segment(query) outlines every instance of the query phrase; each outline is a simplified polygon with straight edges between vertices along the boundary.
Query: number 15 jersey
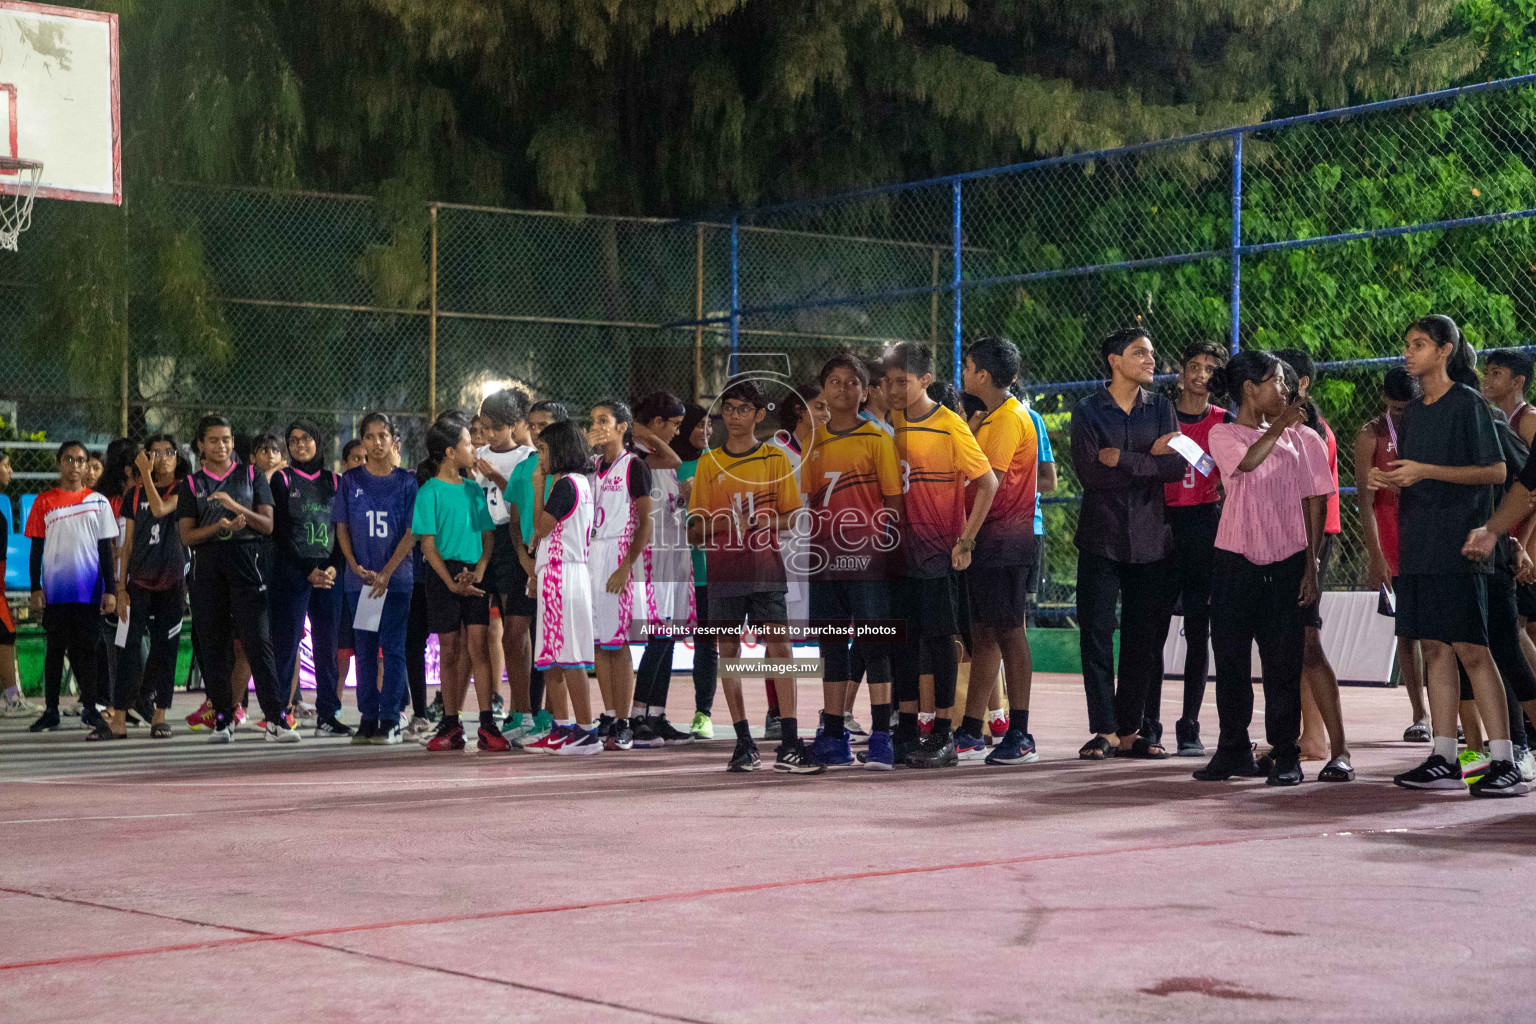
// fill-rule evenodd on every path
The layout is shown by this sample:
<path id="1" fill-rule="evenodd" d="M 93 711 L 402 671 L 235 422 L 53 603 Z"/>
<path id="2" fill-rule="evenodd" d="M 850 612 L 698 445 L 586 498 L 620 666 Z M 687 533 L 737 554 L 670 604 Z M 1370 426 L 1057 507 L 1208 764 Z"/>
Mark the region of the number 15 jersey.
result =
<path id="1" fill-rule="evenodd" d="M 347 526 L 354 557 L 361 567 L 375 571 L 383 569 L 410 528 L 418 489 L 415 475 L 397 467 L 385 476 L 375 476 L 364 466 L 356 466 L 341 476 L 331 508 L 331 523 Z M 405 558 L 391 576 L 388 585 L 389 592 L 409 593 L 413 585 L 414 558 Z M 341 570 L 346 593 L 360 592 L 364 584 L 360 577 L 348 567 Z"/>

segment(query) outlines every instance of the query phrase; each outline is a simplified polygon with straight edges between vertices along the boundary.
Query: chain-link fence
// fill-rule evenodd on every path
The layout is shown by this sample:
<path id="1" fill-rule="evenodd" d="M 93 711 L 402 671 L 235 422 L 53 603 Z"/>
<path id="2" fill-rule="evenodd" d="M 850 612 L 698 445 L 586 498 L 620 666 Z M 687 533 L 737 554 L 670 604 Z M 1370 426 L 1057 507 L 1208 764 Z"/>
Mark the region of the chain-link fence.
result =
<path id="1" fill-rule="evenodd" d="M 187 431 L 203 411 L 230 413 L 242 433 L 277 427 L 302 414 L 344 439 L 362 412 L 378 407 L 400 415 L 411 435 L 437 410 L 471 406 L 505 381 L 569 403 L 579 416 L 595 400 L 665 388 L 685 398 L 709 399 L 744 356 L 770 354 L 795 382 L 812 377 L 827 355 L 845 348 L 873 355 L 898 340 L 932 344 L 944 377 L 951 377 L 963 343 L 993 332 L 1015 339 L 1025 356 L 1030 395 L 1063 456 L 1071 404 L 1099 380 L 1096 340 L 1110 328 L 1138 322 L 1151 329 L 1166 370 L 1193 339 L 1308 351 L 1323 369 L 1318 399 L 1338 438 L 1344 533 L 1330 584 L 1357 585 L 1364 577 L 1353 498 L 1355 432 L 1379 411 L 1380 360 L 1397 354 L 1405 324 L 1430 310 L 1452 314 L 1478 348 L 1527 345 L 1536 339 L 1536 81 L 1529 77 L 1170 140 L 769 207 L 702 222 L 551 214 L 403 200 L 163 184 L 133 189 L 123 209 L 42 201 L 19 254 L 0 253 L 0 329 L 9 341 L 0 368 L 0 420 L 30 437 Z M 1063 457 L 1059 490 L 1047 499 L 1047 602 L 1071 604 L 1077 484 Z"/>
<path id="2" fill-rule="evenodd" d="M 1101 377 L 1096 341 L 1114 326 L 1148 326 L 1169 374 L 1187 343 L 1205 338 L 1237 347 L 1294 348 L 1307 352 L 1319 365 L 1318 404 L 1337 435 L 1343 530 L 1329 586 L 1363 585 L 1365 569 L 1354 502 L 1354 438 L 1381 410 L 1380 375 L 1398 354 L 1406 324 L 1431 311 L 1450 314 L 1478 349 L 1528 346 L 1536 337 L 1536 84 L 1528 77 L 1103 152 L 1089 153 L 744 212 L 737 216 L 736 306 L 710 325 L 732 328 L 736 350 L 802 349 L 805 339 L 902 339 L 933 344 L 943 376 L 954 376 L 963 344 L 987 334 L 1002 334 L 1020 344 L 1033 405 L 1045 418 L 1059 456 L 1060 487 L 1047 500 L 1046 602 L 1069 607 L 1074 597 L 1077 483 L 1067 458 L 1070 409 Z"/>

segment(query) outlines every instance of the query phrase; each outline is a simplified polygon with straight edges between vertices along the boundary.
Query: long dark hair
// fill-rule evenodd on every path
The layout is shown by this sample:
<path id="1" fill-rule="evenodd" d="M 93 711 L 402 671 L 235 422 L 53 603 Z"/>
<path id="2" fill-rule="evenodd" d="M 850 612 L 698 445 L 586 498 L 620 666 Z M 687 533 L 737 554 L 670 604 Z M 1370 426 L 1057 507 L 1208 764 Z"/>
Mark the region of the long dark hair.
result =
<path id="1" fill-rule="evenodd" d="M 794 436 L 802 418 L 809 415 L 808 403 L 819 397 L 822 389 L 819 381 L 809 381 L 796 386 L 779 406 L 778 415 L 780 429 L 786 434 Z"/>
<path id="2" fill-rule="evenodd" d="M 437 475 L 443 462 L 449 451 L 458 445 L 463 431 L 467 429 L 461 416 L 440 416 L 428 430 L 425 439 L 425 457 L 417 468 L 418 485 L 423 485 Z"/>
<path id="3" fill-rule="evenodd" d="M 173 475 L 178 481 L 190 474 L 191 468 L 186 456 L 173 434 L 167 432 L 154 434 L 146 438 L 143 447 L 147 452 L 157 443 L 168 443 L 176 457 Z"/>
<path id="4" fill-rule="evenodd" d="M 628 405 L 616 399 L 606 399 L 593 403 L 592 409 L 607 408 L 618 423 L 623 425 L 622 446 L 625 450 L 633 450 L 633 435 L 634 417 Z"/>
<path id="5" fill-rule="evenodd" d="M 591 469 L 591 455 L 585 436 L 573 421 L 567 419 L 552 423 L 543 430 L 537 441 L 549 449 L 549 464 L 546 468 L 547 475 L 585 473 Z"/>
<path id="6" fill-rule="evenodd" d="M 1264 350 L 1243 350 L 1232 355 L 1226 364 L 1214 370 L 1207 386 L 1213 395 L 1223 397 L 1231 403 L 1234 411 L 1241 406 L 1243 398 L 1243 385 L 1250 382 L 1258 385 L 1276 373 L 1284 373 L 1285 365 L 1274 353 Z"/>
<path id="7" fill-rule="evenodd" d="M 129 438 L 119 438 L 108 444 L 103 462 L 103 471 L 94 489 L 107 498 L 120 498 L 127 487 L 129 470 L 141 449 L 139 443 Z"/>
<path id="8" fill-rule="evenodd" d="M 1453 381 L 1466 382 L 1469 378 L 1475 380 L 1476 353 L 1465 340 L 1456 322 L 1448 316 L 1441 314 L 1431 314 L 1416 320 L 1409 325 L 1409 330 L 1418 329 L 1432 339 L 1438 347 L 1451 346 L 1452 350 L 1447 359 L 1446 369 L 1448 375 Z"/>

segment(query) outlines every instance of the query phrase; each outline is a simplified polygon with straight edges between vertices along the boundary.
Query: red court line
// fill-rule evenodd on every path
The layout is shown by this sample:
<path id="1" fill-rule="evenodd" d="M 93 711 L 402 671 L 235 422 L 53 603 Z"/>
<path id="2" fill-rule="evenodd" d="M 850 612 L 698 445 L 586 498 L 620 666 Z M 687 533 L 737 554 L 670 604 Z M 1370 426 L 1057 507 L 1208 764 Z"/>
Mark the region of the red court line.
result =
<path id="1" fill-rule="evenodd" d="M 1473 821 L 1411 828 L 1346 829 L 1263 836 L 1249 836 L 1082 851 L 1070 851 L 1005 858 L 876 870 L 567 904 L 383 922 L 281 933 L 261 933 L 235 938 L 65 956 L 47 959 L 0 964 L 0 970 L 13 970 L 253 944 L 403 928 L 551 914 L 571 911 L 666 902 L 862 880 L 1129 854 L 1153 853 L 1265 842 L 1295 841 L 1331 837 L 1427 832 L 1479 823 Z M 0 891 L 58 901 L 59 897 L 4 887 Z M 134 909 L 98 904 L 89 904 L 128 913 L 147 913 Z"/>

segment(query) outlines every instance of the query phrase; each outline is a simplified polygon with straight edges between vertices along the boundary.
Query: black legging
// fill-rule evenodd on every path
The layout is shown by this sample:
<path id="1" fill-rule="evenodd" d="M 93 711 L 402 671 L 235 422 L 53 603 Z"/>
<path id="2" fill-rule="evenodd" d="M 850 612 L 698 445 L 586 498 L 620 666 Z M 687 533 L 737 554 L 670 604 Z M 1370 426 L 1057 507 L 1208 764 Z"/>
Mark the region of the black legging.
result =
<path id="1" fill-rule="evenodd" d="M 711 716 L 717 689 L 718 665 L 718 649 L 716 636 L 694 636 L 693 641 L 694 646 L 693 677 L 696 712 Z M 695 586 L 697 618 L 702 619 L 708 618 L 707 586 Z"/>
<path id="2" fill-rule="evenodd" d="M 81 603 L 47 604 L 44 611 L 43 621 L 46 638 L 44 671 L 45 681 L 45 701 L 47 710 L 57 713 L 62 687 L 64 661 L 67 654 L 87 717 L 94 715 L 97 698 L 98 645 L 100 641 L 100 612 L 97 605 Z"/>
<path id="3" fill-rule="evenodd" d="M 427 714 L 426 683 L 426 648 L 429 635 L 427 615 L 427 600 L 424 576 L 418 571 L 415 577 L 407 625 L 406 640 L 406 665 L 408 689 L 414 716 L 424 718 Z"/>
<path id="4" fill-rule="evenodd" d="M 646 706 L 657 706 L 664 707 L 668 696 L 675 644 L 675 639 L 670 637 L 652 636 L 647 640 L 636 676 L 634 703 Z"/>

